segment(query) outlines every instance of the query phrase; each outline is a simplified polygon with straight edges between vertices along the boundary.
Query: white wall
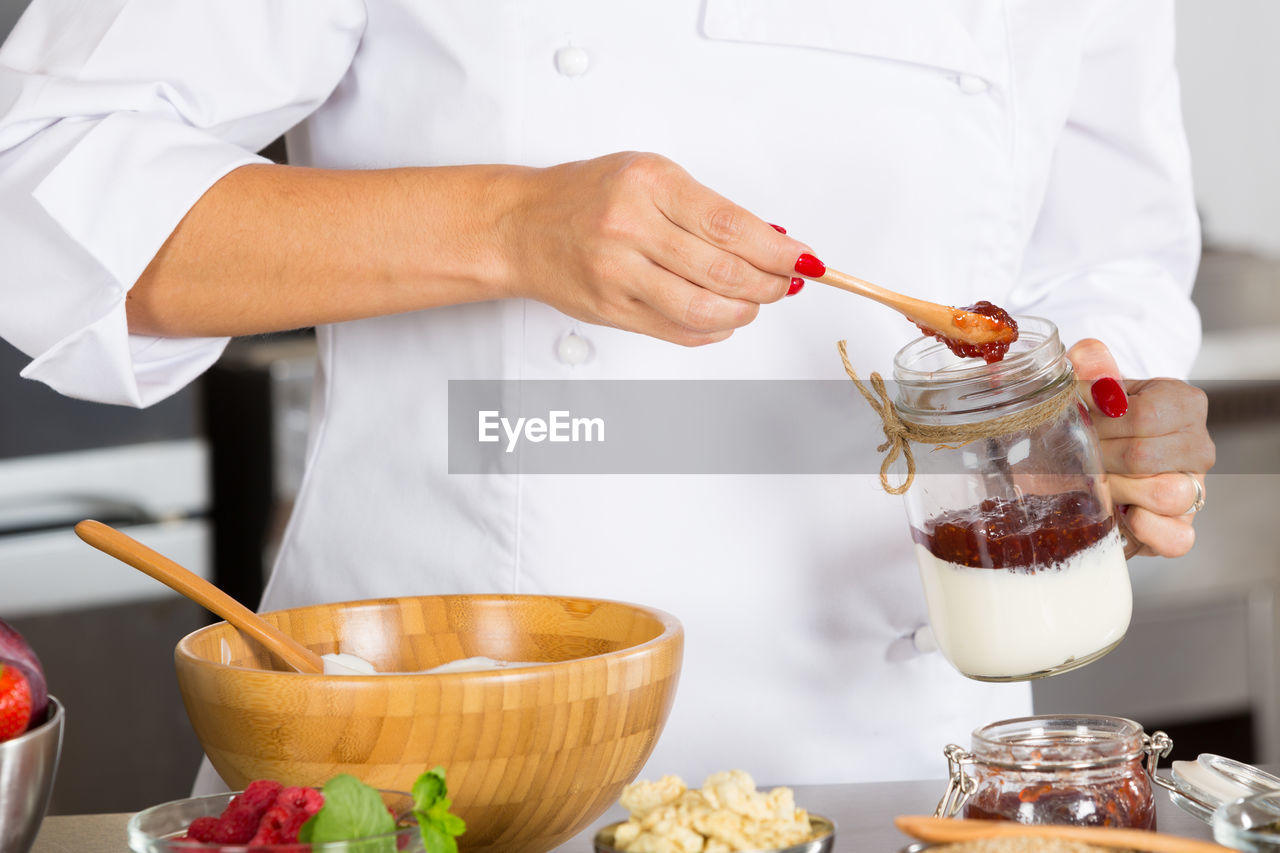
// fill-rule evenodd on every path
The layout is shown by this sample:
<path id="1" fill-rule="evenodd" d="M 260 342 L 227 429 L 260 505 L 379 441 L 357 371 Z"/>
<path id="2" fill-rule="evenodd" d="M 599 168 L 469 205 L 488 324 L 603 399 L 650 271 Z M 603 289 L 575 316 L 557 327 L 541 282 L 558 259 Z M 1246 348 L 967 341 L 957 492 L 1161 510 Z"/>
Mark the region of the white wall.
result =
<path id="1" fill-rule="evenodd" d="M 1197 197 L 1204 220 L 1206 241 L 1280 256 L 1280 54 L 1275 45 L 1280 32 L 1280 4 L 1271 0 L 1177 0 L 1178 26 L 1178 61 L 1182 80 L 1184 115 L 1193 158 Z"/>

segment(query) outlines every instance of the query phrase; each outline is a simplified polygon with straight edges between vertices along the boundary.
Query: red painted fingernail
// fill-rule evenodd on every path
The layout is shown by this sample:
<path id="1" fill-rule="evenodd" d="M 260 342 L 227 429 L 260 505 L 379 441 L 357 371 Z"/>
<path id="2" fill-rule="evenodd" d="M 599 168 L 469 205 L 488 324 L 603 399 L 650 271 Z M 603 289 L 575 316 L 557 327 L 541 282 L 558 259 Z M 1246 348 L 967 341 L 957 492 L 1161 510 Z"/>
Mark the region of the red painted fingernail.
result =
<path id="1" fill-rule="evenodd" d="M 818 258 L 808 252 L 800 255 L 795 264 L 795 271 L 800 274 L 808 278 L 819 278 L 826 274 L 826 267 Z"/>
<path id="2" fill-rule="evenodd" d="M 780 233 L 785 234 L 787 233 L 787 230 L 781 226 L 771 223 L 769 223 L 771 227 Z"/>
<path id="3" fill-rule="evenodd" d="M 786 295 L 789 296 L 793 296 L 802 290 L 805 284 L 803 278 L 793 277 L 790 280 L 790 285 Z"/>
<path id="4" fill-rule="evenodd" d="M 1112 418 L 1118 418 L 1125 414 L 1128 408 L 1128 400 L 1123 387 L 1118 380 L 1110 377 L 1104 377 L 1095 381 L 1091 387 L 1091 393 L 1094 401 L 1100 411 L 1105 415 Z"/>
<path id="5" fill-rule="evenodd" d="M 1117 505 L 1116 510 L 1123 516 L 1127 516 L 1130 509 L 1130 505 Z"/>

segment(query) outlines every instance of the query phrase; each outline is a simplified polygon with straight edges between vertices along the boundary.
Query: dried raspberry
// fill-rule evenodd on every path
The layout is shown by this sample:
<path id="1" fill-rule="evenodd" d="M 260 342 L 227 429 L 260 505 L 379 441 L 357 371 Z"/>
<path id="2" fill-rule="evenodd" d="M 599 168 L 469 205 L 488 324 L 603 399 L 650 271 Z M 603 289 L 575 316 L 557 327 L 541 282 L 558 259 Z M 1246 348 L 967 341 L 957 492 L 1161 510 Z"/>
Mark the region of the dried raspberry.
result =
<path id="1" fill-rule="evenodd" d="M 250 840 L 249 844 L 292 844 L 298 842 L 299 831 L 311 815 L 298 808 L 293 808 L 287 805 L 275 805 L 265 813 L 255 835 Z"/>
<path id="2" fill-rule="evenodd" d="M 283 833 L 289 843 L 298 841 L 301 827 L 313 816 L 303 811 L 296 811 L 290 817 L 289 821 L 283 829 Z"/>
<path id="3" fill-rule="evenodd" d="M 322 793 L 314 788 L 306 787 L 289 787 L 281 790 L 275 801 L 275 805 L 282 805 L 303 812 L 308 816 L 315 814 L 322 806 L 324 801 Z"/>
<path id="4" fill-rule="evenodd" d="M 296 836 L 292 839 L 286 839 L 285 834 L 285 829 L 290 820 L 292 813 L 288 806 L 274 805 L 265 812 L 255 834 L 249 840 L 251 844 L 279 844 L 297 840 Z"/>
<path id="5" fill-rule="evenodd" d="M 250 840 L 256 832 L 263 815 L 273 805 L 276 798 L 283 787 L 280 783 L 270 780 L 255 780 L 246 787 L 245 791 L 233 798 L 218 819 L 218 826 L 213 830 L 211 842 L 227 844 L 242 844 Z"/>
<path id="6" fill-rule="evenodd" d="M 243 810 L 238 810 L 229 806 L 218 819 L 217 825 L 213 829 L 209 841 L 220 844 L 244 844 L 254 836 L 259 822 L 253 819 L 253 815 Z"/>
<path id="7" fill-rule="evenodd" d="M 212 834 L 218 822 L 218 818 L 213 816 L 203 816 L 192 821 L 188 828 L 186 836 L 187 839 L 202 842 L 207 842 L 212 840 Z"/>
<path id="8" fill-rule="evenodd" d="M 255 811 L 260 816 L 273 805 L 283 788 L 282 783 L 272 780 L 263 779 L 252 781 L 238 798 L 243 806 Z"/>

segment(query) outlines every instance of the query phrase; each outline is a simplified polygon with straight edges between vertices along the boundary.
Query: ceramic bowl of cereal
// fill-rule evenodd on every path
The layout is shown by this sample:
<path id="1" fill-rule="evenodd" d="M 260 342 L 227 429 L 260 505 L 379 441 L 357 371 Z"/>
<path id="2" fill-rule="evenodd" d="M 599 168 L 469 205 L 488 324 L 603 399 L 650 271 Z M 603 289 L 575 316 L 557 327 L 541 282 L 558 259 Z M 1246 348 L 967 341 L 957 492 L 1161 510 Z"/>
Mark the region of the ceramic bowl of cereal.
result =
<path id="1" fill-rule="evenodd" d="M 625 787 L 619 803 L 629 812 L 629 819 L 603 827 L 594 838 L 595 853 L 749 853 L 828 853 L 832 849 L 836 828 L 833 821 L 797 807 L 791 789 L 782 787 L 766 791 L 758 790 L 750 774 L 736 769 L 710 775 L 701 788 L 691 789 L 677 776 L 665 776 L 656 782 L 640 781 Z"/>
<path id="2" fill-rule="evenodd" d="M 315 786 L 340 773 L 350 774 L 376 789 L 409 790 L 421 772 L 440 765 L 447 771 L 454 812 L 465 820 L 467 853 L 545 853 L 582 831 L 606 811 L 644 765 L 663 727 L 674 698 L 681 662 L 684 632 L 674 616 L 639 605 L 597 599 L 526 595 L 439 595 L 324 604 L 263 613 L 264 618 L 318 654 L 350 655 L 372 666 L 374 674 L 310 674 L 284 670 L 262 649 L 225 621 L 207 626 L 180 640 L 175 651 L 178 684 L 194 731 L 215 769 L 233 790 L 265 777 L 290 786 Z M 466 670 L 439 668 L 478 658 L 509 665 Z"/>

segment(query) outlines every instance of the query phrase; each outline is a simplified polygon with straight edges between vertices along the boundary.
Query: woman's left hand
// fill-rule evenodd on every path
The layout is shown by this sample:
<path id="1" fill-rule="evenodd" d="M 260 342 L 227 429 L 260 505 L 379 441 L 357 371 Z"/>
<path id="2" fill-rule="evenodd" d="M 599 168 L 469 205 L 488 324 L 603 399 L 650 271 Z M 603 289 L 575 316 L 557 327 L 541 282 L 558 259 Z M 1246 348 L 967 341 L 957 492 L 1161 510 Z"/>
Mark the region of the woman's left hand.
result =
<path id="1" fill-rule="evenodd" d="M 1196 514 L 1205 504 L 1205 475 L 1215 462 L 1215 448 L 1207 430 L 1207 398 L 1203 391 L 1177 379 L 1124 380 L 1120 377 L 1118 367 L 1106 346 L 1096 339 L 1084 339 L 1072 347 L 1068 354 L 1077 375 L 1089 388 L 1082 395 L 1087 402 L 1101 443 L 1102 459 L 1123 531 L 1129 540 L 1125 555 L 1181 556 L 1189 551 L 1195 541 L 1193 522 Z"/>

